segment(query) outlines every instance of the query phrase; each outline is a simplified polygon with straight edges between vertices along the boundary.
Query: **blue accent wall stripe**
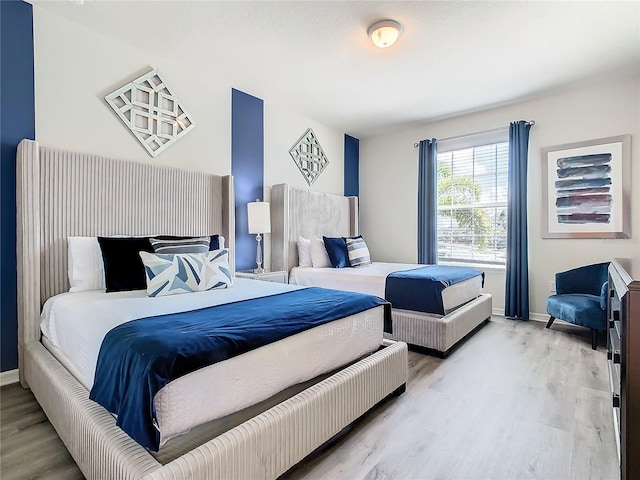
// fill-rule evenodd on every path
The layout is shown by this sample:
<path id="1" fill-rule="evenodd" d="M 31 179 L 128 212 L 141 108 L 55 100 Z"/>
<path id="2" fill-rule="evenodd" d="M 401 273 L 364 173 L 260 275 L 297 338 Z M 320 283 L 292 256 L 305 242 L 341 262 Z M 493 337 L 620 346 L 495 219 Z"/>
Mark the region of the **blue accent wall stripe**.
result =
<path id="1" fill-rule="evenodd" d="M 32 5 L 21 1 L 0 1 L 0 129 L 1 143 L 0 166 L 0 189 L 1 193 L 0 214 L 0 333 L 1 342 L 0 371 L 7 371 L 17 368 L 17 284 L 16 261 L 16 173 L 15 160 L 17 144 L 24 138 L 35 139 L 33 20 Z"/>
<path id="2" fill-rule="evenodd" d="M 350 136 L 345 133 L 344 144 L 344 196 L 359 196 L 359 139 Z"/>
<path id="3" fill-rule="evenodd" d="M 236 248 L 235 257 L 237 270 L 245 270 L 255 268 L 256 248 L 255 236 L 248 234 L 247 213 L 247 203 L 258 199 L 263 201 L 264 183 L 264 106 L 263 100 L 232 88 L 231 170 L 234 177 L 235 198 L 236 234 Z"/>

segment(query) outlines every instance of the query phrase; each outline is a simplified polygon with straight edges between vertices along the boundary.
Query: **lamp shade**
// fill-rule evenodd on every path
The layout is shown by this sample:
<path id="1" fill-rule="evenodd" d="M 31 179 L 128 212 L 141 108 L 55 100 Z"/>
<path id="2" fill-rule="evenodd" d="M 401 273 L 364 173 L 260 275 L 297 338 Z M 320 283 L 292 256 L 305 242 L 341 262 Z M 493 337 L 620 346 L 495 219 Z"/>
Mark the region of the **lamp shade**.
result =
<path id="1" fill-rule="evenodd" d="M 248 225 L 249 234 L 255 234 L 270 233 L 270 204 L 267 202 L 261 202 L 257 201 L 247 203 Z"/>

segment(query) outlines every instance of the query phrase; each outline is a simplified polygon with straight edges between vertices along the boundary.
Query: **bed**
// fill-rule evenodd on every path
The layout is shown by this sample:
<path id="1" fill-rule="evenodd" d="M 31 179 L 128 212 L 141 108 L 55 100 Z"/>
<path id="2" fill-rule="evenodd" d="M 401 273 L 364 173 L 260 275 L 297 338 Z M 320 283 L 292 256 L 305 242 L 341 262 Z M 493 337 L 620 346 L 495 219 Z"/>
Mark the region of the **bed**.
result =
<path id="1" fill-rule="evenodd" d="M 384 297 L 386 276 L 392 272 L 409 270 L 425 266 L 409 264 L 375 263 L 369 266 L 357 268 L 320 268 L 298 267 L 297 242 L 300 236 L 310 238 L 317 236 L 340 237 L 353 237 L 359 234 L 357 197 L 345 197 L 295 188 L 285 184 L 271 186 L 272 238 L 272 269 L 289 271 L 290 282 L 305 285 L 314 285 L 373 294 Z M 479 276 L 447 287 L 442 291 L 443 311 L 437 313 L 393 308 L 391 332 L 385 332 L 385 338 L 404 342 L 427 350 L 444 357 L 466 337 L 490 319 L 492 307 L 491 294 L 481 293 L 482 281 Z"/>
<path id="2" fill-rule="evenodd" d="M 86 478 L 148 479 L 173 478 L 276 478 L 390 394 L 402 392 L 407 379 L 407 355 L 404 343 L 383 341 L 373 353 L 340 360 L 321 376 L 314 371 L 303 374 L 309 381 L 293 385 L 264 400 L 232 414 L 227 406 L 219 406 L 222 424 L 197 419 L 183 426 L 174 422 L 183 416 L 166 417 L 174 430 L 166 429 L 166 446 L 153 455 L 116 426 L 115 417 L 89 398 L 87 371 L 92 371 L 61 348 L 60 334 L 51 323 L 50 313 L 54 312 L 55 322 L 83 322 L 76 304 L 93 306 L 102 292 L 64 294 L 68 290 L 66 238 L 79 235 L 145 235 L 153 231 L 174 235 L 200 235 L 204 232 L 218 232 L 225 237 L 233 250 L 235 229 L 232 178 L 115 160 L 43 147 L 26 139 L 20 143 L 17 154 L 19 357 L 20 382 L 30 388 Z M 374 325 L 380 331 L 381 307 L 341 319 L 336 331 L 352 330 L 357 322 Z M 148 299 L 138 291 L 119 294 L 120 305 L 107 310 L 130 312 L 135 304 Z M 248 289 L 296 289 L 236 278 L 238 290 L 229 289 L 229 294 L 240 294 L 243 282 Z M 256 363 L 258 349 L 233 358 L 248 365 Z M 78 327 L 78 337 L 68 339 L 68 345 L 92 343 Z M 315 339 L 309 337 L 294 349 L 320 348 Z M 49 300 L 42 317 L 47 335 L 41 336 L 41 308 Z M 180 406 L 180 392 L 167 394 L 178 399 L 174 405 Z M 183 295 L 206 296 L 203 292 Z M 203 385 L 206 381 L 196 379 L 195 384 Z"/>

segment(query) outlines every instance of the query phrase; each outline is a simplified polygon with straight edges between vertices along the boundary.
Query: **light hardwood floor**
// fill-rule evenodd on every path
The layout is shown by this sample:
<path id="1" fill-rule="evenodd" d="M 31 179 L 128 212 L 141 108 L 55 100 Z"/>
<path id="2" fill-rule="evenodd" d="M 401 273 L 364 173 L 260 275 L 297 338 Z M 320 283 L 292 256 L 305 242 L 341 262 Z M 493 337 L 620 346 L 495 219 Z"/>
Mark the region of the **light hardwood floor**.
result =
<path id="1" fill-rule="evenodd" d="M 444 360 L 409 352 L 409 380 L 406 393 L 381 405 L 284 475 L 282 479 L 475 479 L 614 480 L 619 478 L 610 399 L 605 349 L 591 351 L 589 331 L 556 322 L 550 331 L 540 322 L 516 322 L 495 318 Z M 82 476 L 30 393 L 14 384 L 1 389 L 0 475 L 3 480 L 36 478 L 57 479 L 78 479 Z"/>

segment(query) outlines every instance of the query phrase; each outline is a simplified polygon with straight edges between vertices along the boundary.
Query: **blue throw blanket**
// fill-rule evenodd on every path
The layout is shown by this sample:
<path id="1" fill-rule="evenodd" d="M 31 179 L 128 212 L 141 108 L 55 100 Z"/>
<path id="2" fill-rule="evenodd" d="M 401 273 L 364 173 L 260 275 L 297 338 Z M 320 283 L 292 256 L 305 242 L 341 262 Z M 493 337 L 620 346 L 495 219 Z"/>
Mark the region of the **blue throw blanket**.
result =
<path id="1" fill-rule="evenodd" d="M 143 446 L 155 451 L 159 449 L 160 433 L 154 425 L 155 417 L 154 395 L 172 380 L 204 367 L 244 353 L 319 325 L 385 304 L 385 317 L 390 314 L 388 303 L 378 297 L 357 293 L 317 288 L 306 288 L 272 296 L 235 302 L 196 310 L 134 320 L 115 327 L 104 338 L 99 354 L 93 388 L 89 397 L 117 416 L 117 425 Z"/>
<path id="2" fill-rule="evenodd" d="M 385 298 L 391 302 L 393 308 L 445 315 L 442 297 L 442 292 L 446 287 L 482 274 L 482 286 L 484 286 L 484 272 L 475 268 L 454 266 L 430 265 L 409 270 L 394 272 L 387 276 L 385 288 Z"/>

